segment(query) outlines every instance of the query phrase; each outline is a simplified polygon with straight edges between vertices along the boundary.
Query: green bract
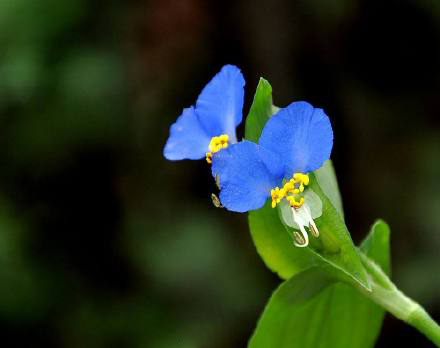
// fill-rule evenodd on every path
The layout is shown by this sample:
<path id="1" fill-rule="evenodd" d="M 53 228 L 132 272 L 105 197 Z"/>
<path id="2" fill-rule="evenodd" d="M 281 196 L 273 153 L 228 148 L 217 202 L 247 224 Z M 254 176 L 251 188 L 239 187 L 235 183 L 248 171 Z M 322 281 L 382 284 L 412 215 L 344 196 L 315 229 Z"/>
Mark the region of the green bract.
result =
<path id="1" fill-rule="evenodd" d="M 258 252 L 267 266 L 285 280 L 273 294 L 262 315 L 248 346 L 252 348 L 276 347 L 327 348 L 372 348 L 379 333 L 385 309 L 419 330 L 440 347 L 440 328 L 420 306 L 400 292 L 390 280 L 389 228 L 383 221 L 377 221 L 359 249 L 354 246 L 344 221 L 342 203 L 332 162 L 328 159 L 321 168 L 309 174 L 310 182 L 304 195 L 309 201 L 311 214 L 319 230 L 319 238 L 311 237 L 309 245 L 303 248 L 294 247 L 292 236 L 297 226 L 292 217 L 289 204 L 281 202 L 278 208 L 272 208 L 269 201 L 262 209 L 249 211 L 249 225 L 252 238 Z M 271 85 L 261 78 L 247 121 L 245 139 L 257 141 L 265 124 L 277 108 L 272 105 Z"/>

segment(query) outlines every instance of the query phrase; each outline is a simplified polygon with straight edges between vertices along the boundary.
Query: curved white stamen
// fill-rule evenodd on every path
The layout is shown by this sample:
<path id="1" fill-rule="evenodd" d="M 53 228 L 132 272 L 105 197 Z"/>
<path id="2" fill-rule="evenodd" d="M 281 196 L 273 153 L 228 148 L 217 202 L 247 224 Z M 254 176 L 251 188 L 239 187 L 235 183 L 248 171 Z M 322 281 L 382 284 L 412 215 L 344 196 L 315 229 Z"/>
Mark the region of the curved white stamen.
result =
<path id="1" fill-rule="evenodd" d="M 311 231 L 312 235 L 315 237 L 319 237 L 319 231 L 312 217 L 311 210 L 307 203 L 301 208 L 303 208 L 308 221 L 308 226 Z"/>
<path id="2" fill-rule="evenodd" d="M 308 246 L 309 242 L 308 234 L 307 233 L 304 227 L 304 226 L 308 226 L 307 221 L 303 218 L 305 217 L 301 207 L 298 209 L 292 208 L 292 211 L 294 220 L 297 224 L 300 230 L 304 240 L 304 244 L 300 244 L 295 241 L 294 240 L 294 245 L 298 247 L 304 247 Z"/>
<path id="3" fill-rule="evenodd" d="M 305 227 L 309 228 L 310 232 L 315 238 L 319 237 L 319 231 L 312 217 L 311 209 L 307 203 L 305 203 L 299 208 L 291 208 L 293 219 L 300 231 L 304 240 L 304 243 L 301 243 L 294 239 L 294 245 L 298 247 L 304 247 L 308 246 L 309 242 L 308 234 Z"/>
<path id="4" fill-rule="evenodd" d="M 309 240 L 308 235 L 303 226 L 300 226 L 300 230 L 302 235 L 304 239 L 304 244 L 299 244 L 295 241 L 294 240 L 294 245 L 298 247 L 307 247 L 309 243 Z"/>

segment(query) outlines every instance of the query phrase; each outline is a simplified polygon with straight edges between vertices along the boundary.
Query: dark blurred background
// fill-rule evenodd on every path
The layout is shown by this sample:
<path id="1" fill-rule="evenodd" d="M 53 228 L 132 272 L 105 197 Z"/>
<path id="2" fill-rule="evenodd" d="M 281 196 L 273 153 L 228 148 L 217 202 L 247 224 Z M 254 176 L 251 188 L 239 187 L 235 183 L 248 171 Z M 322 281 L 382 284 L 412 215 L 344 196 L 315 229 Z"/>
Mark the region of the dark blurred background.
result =
<path id="1" fill-rule="evenodd" d="M 440 4 L 437 0 L 405 1 L 302 0 L 243 1 L 163 0 L 140 1 L 32 0 L 0 0 L 0 339 L 2 347 L 151 347 L 155 348 L 244 347 L 272 290 L 281 282 L 261 262 L 250 239 L 245 215 L 229 213 L 211 205 L 210 193 L 216 191 L 205 161 L 166 162 L 161 154 L 171 124 L 184 108 L 193 104 L 204 85 L 226 62 L 240 66 L 247 82 L 244 112 L 246 116 L 260 75 L 273 85 L 275 105 L 284 106 L 295 100 L 305 100 L 325 109 L 333 123 L 335 135 L 334 160 L 345 205 L 347 223 L 355 241 L 359 243 L 376 217 L 383 217 L 392 228 L 393 278 L 399 287 L 422 304 L 440 321 L 440 182 L 440 70 Z M 399 342 L 429 348 L 427 339 L 389 315 L 376 347 L 398 346 Z"/>

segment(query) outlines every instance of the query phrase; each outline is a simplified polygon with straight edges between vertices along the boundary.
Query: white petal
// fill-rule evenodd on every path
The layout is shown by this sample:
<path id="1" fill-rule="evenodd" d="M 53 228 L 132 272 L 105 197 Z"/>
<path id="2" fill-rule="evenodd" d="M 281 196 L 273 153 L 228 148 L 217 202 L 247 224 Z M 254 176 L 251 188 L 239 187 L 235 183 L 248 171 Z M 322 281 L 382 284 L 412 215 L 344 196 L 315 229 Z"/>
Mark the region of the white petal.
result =
<path id="1" fill-rule="evenodd" d="M 311 216 L 314 220 L 322 215 L 322 202 L 320 198 L 313 190 L 309 189 L 307 189 L 304 195 L 304 200 L 306 204 L 310 207 L 311 215 Z"/>

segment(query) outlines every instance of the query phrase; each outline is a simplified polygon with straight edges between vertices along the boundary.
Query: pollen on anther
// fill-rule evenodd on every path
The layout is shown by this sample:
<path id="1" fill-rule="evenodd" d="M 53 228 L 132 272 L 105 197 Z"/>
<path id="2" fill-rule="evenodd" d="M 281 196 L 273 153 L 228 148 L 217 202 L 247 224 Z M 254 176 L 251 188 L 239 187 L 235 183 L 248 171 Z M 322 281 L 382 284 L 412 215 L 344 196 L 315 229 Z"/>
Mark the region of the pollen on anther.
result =
<path id="1" fill-rule="evenodd" d="M 299 201 L 296 200 L 294 196 L 287 196 L 286 198 L 288 201 L 291 207 L 295 208 L 296 209 L 300 208 L 304 203 L 304 197 L 301 197 Z"/>
<path id="2" fill-rule="evenodd" d="M 208 147 L 209 147 L 209 151 L 206 155 L 206 161 L 211 164 L 212 162 L 212 158 L 213 154 L 223 149 L 228 147 L 229 136 L 227 134 L 223 134 L 219 136 L 212 137 Z"/>
<path id="3" fill-rule="evenodd" d="M 285 190 L 283 189 L 279 189 L 279 187 L 275 187 L 275 188 L 271 190 L 272 204 L 272 208 L 275 208 L 278 203 L 280 203 L 280 202 L 285 195 Z"/>
<path id="4" fill-rule="evenodd" d="M 212 154 L 213 153 L 210 152 L 206 153 L 206 159 L 207 163 L 211 164 L 212 162 Z"/>

